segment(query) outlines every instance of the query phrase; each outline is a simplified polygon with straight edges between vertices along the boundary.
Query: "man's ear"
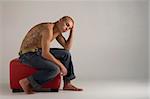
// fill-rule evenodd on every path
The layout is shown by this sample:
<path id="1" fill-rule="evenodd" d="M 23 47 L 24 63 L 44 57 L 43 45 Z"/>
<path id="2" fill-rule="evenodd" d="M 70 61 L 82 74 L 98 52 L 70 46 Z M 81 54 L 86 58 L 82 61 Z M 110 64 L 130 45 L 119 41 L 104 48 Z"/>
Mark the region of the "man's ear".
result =
<path id="1" fill-rule="evenodd" d="M 60 18 L 58 21 L 58 24 L 61 20 Z"/>
<path id="2" fill-rule="evenodd" d="M 59 18 L 59 22 L 63 21 L 62 17 L 60 20 Z"/>

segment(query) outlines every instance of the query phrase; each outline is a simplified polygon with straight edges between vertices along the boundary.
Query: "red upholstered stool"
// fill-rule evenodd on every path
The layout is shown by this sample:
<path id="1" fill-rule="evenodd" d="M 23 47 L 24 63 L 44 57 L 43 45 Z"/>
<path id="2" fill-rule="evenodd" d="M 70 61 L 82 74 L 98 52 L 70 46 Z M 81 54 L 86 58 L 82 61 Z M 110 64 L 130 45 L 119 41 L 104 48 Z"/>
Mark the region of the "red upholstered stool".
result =
<path id="1" fill-rule="evenodd" d="M 11 60 L 10 65 L 10 86 L 12 90 L 12 92 L 18 92 L 23 91 L 20 85 L 19 84 L 19 80 L 21 79 L 29 76 L 38 71 L 34 68 L 32 68 L 26 65 L 27 64 L 22 64 L 18 58 Z M 58 92 L 59 90 L 60 85 L 61 81 L 61 77 L 59 73 L 53 80 L 47 82 L 42 85 L 42 88 L 46 88 L 50 89 L 48 90 L 47 91 Z M 43 90 L 45 91 L 47 90 Z"/>

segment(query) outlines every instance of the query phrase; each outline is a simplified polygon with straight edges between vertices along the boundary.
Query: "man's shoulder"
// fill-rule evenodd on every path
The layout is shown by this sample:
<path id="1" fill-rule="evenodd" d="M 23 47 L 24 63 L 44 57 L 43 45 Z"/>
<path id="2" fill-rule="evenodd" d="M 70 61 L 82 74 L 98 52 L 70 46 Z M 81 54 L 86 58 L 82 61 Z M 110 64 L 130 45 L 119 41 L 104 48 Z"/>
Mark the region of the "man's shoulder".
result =
<path id="1" fill-rule="evenodd" d="M 43 22 L 45 23 L 40 23 L 32 27 L 31 29 L 32 31 L 32 29 L 41 31 L 41 32 L 46 30 L 47 32 L 48 30 L 53 28 L 54 24 L 49 22 Z"/>
<path id="2" fill-rule="evenodd" d="M 45 28 L 49 26 L 53 26 L 54 24 L 50 22 L 42 22 L 44 23 L 40 23 L 35 25 L 30 29 L 39 28 Z"/>
<path id="3" fill-rule="evenodd" d="M 50 22 L 46 22 L 44 23 L 40 23 L 39 26 L 40 28 L 45 29 L 51 31 L 53 30 L 54 25 L 55 24 Z"/>
<path id="4" fill-rule="evenodd" d="M 54 24 L 52 23 L 46 23 L 48 24 L 43 24 L 42 28 L 41 29 L 41 34 L 43 35 L 52 36 L 53 34 L 53 30 Z"/>

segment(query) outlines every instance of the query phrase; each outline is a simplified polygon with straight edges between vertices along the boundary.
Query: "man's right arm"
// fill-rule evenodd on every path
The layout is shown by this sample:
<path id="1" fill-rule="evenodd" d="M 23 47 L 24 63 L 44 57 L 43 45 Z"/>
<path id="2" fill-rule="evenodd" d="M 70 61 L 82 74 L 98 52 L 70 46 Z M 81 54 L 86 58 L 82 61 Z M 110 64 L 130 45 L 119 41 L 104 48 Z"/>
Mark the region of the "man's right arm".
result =
<path id="1" fill-rule="evenodd" d="M 61 71 L 63 74 L 64 75 L 68 74 L 67 73 L 67 70 L 64 65 L 51 54 L 49 50 L 50 50 L 50 44 L 53 37 L 53 27 L 52 26 L 48 27 L 51 29 L 44 30 L 42 34 L 42 38 L 41 42 L 42 48 L 42 57 L 48 60 L 49 60 L 54 63 L 60 67 Z"/>

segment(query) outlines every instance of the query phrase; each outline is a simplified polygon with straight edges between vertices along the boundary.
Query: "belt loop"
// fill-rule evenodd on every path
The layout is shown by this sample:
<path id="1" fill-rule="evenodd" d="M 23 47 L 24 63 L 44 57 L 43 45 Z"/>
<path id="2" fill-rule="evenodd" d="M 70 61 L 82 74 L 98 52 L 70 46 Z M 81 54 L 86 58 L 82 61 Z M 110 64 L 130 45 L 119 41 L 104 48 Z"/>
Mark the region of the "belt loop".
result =
<path id="1" fill-rule="evenodd" d="M 35 48 L 35 52 L 38 52 L 38 48 Z"/>
<path id="2" fill-rule="evenodd" d="M 39 55 L 42 53 L 40 51 L 36 51 L 36 54 Z"/>
<path id="3" fill-rule="evenodd" d="M 22 55 L 22 51 L 21 51 L 18 53 L 20 57 Z"/>

